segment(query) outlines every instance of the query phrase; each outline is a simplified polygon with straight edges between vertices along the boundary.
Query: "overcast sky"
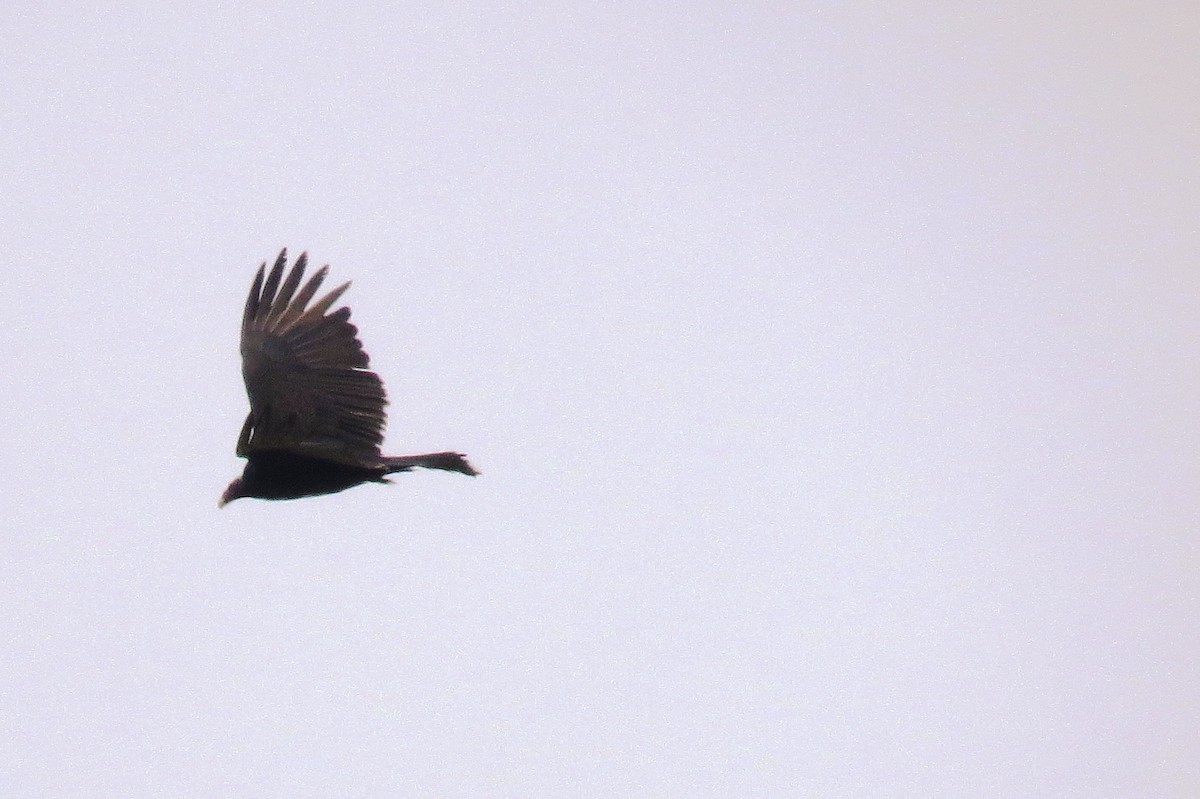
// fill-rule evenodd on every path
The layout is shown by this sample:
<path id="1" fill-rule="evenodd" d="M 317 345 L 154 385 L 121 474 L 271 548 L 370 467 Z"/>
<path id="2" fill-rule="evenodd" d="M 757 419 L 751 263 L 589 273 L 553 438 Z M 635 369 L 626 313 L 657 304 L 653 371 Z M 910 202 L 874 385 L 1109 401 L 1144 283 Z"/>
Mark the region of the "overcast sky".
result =
<path id="1" fill-rule="evenodd" d="M 1200 794 L 1200 321 L 1199 13 L 1184 3 L 852 3 L 451 5 L 378 11 L 280 3 L 80 11 L 76 4 L 0 13 L 0 251 L 3 257 L 4 532 L 0 537 L 0 795 L 28 797 L 592 796 L 599 797 L 1194 797 Z M 285 503 L 215 501 L 242 466 L 233 449 L 247 407 L 236 346 L 241 307 L 256 267 L 284 247 L 330 266 L 392 400 L 387 453 L 460 449 L 484 474 L 411 473 L 335 496 Z"/>

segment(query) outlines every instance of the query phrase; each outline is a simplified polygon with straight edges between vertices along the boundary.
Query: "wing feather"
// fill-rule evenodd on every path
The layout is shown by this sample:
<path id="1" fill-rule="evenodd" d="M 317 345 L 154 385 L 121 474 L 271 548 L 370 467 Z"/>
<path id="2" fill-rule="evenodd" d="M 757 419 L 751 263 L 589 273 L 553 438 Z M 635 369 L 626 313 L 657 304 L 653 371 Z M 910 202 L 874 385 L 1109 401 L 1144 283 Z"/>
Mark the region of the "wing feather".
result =
<path id="1" fill-rule="evenodd" d="M 282 327 L 286 319 L 286 313 L 293 295 L 303 276 L 307 262 L 306 252 L 300 256 L 280 288 L 273 302 L 270 310 L 271 324 L 271 329 L 276 330 Z"/>
<path id="2" fill-rule="evenodd" d="M 324 266 L 303 284 L 308 254 L 302 254 L 284 277 L 288 254 L 283 250 L 268 274 L 265 261 L 258 271 L 245 306 L 241 336 L 244 378 L 251 410 L 238 444 L 238 455 L 245 457 L 259 450 L 286 450 L 323 457 L 350 465 L 378 466 L 385 422 L 386 393 L 378 375 L 368 369 L 369 362 L 346 307 L 328 311 L 351 284 L 343 283 L 310 306 L 329 270 Z"/>

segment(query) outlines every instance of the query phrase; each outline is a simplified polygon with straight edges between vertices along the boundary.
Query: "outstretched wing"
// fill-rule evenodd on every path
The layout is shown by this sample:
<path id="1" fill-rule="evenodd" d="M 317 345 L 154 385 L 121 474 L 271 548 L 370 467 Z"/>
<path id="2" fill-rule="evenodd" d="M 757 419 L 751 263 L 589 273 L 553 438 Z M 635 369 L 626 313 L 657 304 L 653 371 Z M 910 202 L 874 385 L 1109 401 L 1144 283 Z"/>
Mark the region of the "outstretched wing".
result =
<path id="1" fill-rule="evenodd" d="M 379 463 L 385 416 L 386 395 L 381 380 L 371 370 L 346 306 L 328 314 L 328 310 L 351 284 L 345 282 L 308 308 L 326 275 L 328 267 L 320 268 L 301 289 L 308 254 L 301 254 L 284 280 L 287 253 L 284 249 L 267 276 L 265 263 L 260 267 L 246 302 L 241 334 L 243 374 L 251 409 L 238 441 L 237 454 L 244 457 L 261 450 L 284 450 L 359 466 L 373 466 Z"/>

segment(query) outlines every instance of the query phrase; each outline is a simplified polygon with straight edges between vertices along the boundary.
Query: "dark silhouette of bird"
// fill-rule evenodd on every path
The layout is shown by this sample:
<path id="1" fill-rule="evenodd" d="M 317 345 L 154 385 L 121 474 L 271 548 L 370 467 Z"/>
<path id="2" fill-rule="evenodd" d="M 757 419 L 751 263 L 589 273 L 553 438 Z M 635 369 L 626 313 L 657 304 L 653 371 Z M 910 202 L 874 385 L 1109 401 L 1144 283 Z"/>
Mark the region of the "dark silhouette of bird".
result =
<path id="1" fill-rule="evenodd" d="M 386 419 L 386 396 L 382 381 L 370 367 L 347 306 L 328 312 L 350 284 L 344 283 L 310 306 L 329 269 L 323 266 L 301 287 L 308 253 L 301 254 L 284 280 L 288 252 L 283 249 L 268 276 L 265 261 L 259 269 L 246 302 L 241 331 L 242 372 L 251 408 L 237 441 L 236 454 L 248 460 L 241 477 L 233 480 L 220 499 L 219 506 L 241 497 L 281 500 L 335 493 L 366 482 L 388 483 L 387 475 L 419 467 L 452 471 L 472 476 L 478 474 L 461 453 L 447 452 L 402 456 L 383 456 L 380 451 Z"/>

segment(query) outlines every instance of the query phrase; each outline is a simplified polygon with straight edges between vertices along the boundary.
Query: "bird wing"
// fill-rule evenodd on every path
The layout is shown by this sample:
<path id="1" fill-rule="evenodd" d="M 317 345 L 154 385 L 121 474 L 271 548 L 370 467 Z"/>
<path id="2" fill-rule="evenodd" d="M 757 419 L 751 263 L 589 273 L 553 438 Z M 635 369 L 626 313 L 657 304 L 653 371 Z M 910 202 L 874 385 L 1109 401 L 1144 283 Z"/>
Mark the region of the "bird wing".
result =
<path id="1" fill-rule="evenodd" d="M 261 450 L 285 450 L 356 466 L 378 465 L 385 421 L 386 394 L 380 378 L 372 371 L 347 307 L 327 312 L 350 284 L 340 285 L 308 308 L 329 269 L 322 266 L 301 289 L 308 254 L 301 254 L 284 280 L 287 253 L 283 249 L 268 276 L 265 261 L 258 271 L 246 303 L 241 332 L 243 375 L 251 409 L 238 440 L 237 455 L 244 457 Z"/>

